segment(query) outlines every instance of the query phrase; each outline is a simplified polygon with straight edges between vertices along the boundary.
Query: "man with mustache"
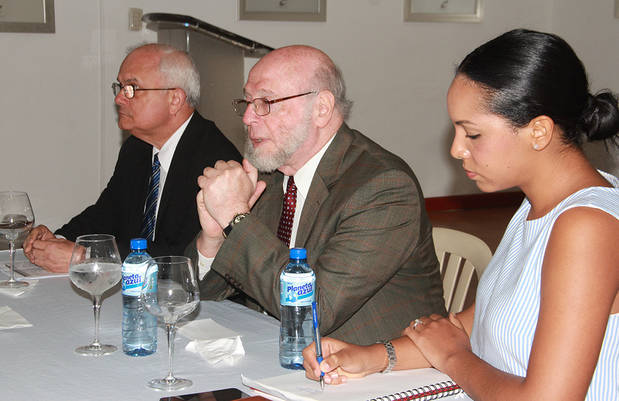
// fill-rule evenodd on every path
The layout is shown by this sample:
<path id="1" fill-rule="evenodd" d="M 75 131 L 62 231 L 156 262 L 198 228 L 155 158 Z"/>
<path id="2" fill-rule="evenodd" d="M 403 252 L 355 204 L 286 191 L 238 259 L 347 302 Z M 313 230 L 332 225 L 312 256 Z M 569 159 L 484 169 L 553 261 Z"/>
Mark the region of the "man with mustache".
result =
<path id="1" fill-rule="evenodd" d="M 279 276 L 288 261 L 289 247 L 305 247 L 308 252 L 308 261 L 316 274 L 316 295 L 319 307 L 321 333 L 359 344 L 368 344 L 397 335 L 416 317 L 429 313 L 445 314 L 441 281 L 422 194 L 414 174 L 404 161 L 344 124 L 352 103 L 346 99 L 344 80 L 333 62 L 323 51 L 307 46 L 290 46 L 275 50 L 265 56 L 252 68 L 244 88 L 244 98 L 234 101 L 236 111 L 242 116 L 248 135 L 243 163 L 218 161 L 213 168 L 206 168 L 198 183 L 201 189 L 196 201 L 202 229 L 188 253 L 198 262 L 201 278 L 201 296 L 208 299 L 221 299 L 240 293 L 250 297 L 274 317 L 279 317 Z"/>

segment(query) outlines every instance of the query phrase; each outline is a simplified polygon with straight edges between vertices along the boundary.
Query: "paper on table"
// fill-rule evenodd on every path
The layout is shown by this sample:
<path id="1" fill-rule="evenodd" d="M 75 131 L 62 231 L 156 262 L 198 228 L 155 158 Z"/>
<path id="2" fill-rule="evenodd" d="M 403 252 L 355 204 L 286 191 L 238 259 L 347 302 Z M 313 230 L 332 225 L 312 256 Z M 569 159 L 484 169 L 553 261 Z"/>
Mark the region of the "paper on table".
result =
<path id="1" fill-rule="evenodd" d="M 29 285 L 25 287 L 7 288 L 0 288 L 0 294 L 7 295 L 14 297 L 17 297 L 29 291 L 36 285 L 37 281 L 38 280 L 21 280 L 20 278 L 20 281 L 25 281 L 29 283 Z"/>
<path id="2" fill-rule="evenodd" d="M 63 273 L 54 273 L 46 270 L 38 266 L 33 264 L 28 261 L 15 261 L 14 269 L 15 277 L 20 278 L 25 277 L 33 279 L 38 279 L 54 277 L 67 277 L 69 272 Z M 0 266 L 0 271 L 8 276 L 10 273 L 10 267 L 9 263 L 2 263 Z"/>
<path id="3" fill-rule="evenodd" d="M 7 329 L 29 327 L 33 326 L 25 318 L 18 313 L 14 311 L 8 306 L 0 306 L 0 330 Z"/>
<path id="4" fill-rule="evenodd" d="M 215 365 L 220 363 L 233 364 L 245 355 L 241 339 L 239 334 L 218 324 L 211 319 L 204 319 L 200 320 L 195 320 L 179 328 L 179 333 L 191 340 L 186 346 L 186 350 L 192 352 L 197 353 L 210 364 Z"/>
<path id="5" fill-rule="evenodd" d="M 298 372 L 257 380 L 241 375 L 242 383 L 249 387 L 280 399 L 292 401 L 321 401 L 336 400 L 340 401 L 355 400 L 369 400 L 441 382 L 450 381 L 449 377 L 434 369 L 416 369 L 414 370 L 392 372 L 388 374 L 375 374 L 359 379 L 349 379 L 347 383 L 335 386 L 326 385 L 323 392 L 317 382 L 307 379 L 304 372 Z M 447 400 L 471 400 L 463 393 L 447 397 Z"/>

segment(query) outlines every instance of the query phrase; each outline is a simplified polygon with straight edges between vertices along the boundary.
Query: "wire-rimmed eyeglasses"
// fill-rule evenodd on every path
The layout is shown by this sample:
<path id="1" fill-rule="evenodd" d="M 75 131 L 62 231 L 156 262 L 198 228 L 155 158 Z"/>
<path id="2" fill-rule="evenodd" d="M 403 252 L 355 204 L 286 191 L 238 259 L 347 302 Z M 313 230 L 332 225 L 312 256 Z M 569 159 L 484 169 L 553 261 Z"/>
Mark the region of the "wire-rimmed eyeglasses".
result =
<path id="1" fill-rule="evenodd" d="M 140 88 L 133 84 L 129 84 L 123 85 L 117 82 L 113 82 L 111 88 L 112 86 L 113 93 L 115 97 L 119 94 L 122 89 L 124 96 L 128 99 L 133 99 L 135 95 L 135 92 L 140 91 L 163 90 L 173 90 L 178 88 Z"/>
<path id="2" fill-rule="evenodd" d="M 246 110 L 249 104 L 253 104 L 255 113 L 259 116 L 267 116 L 270 112 L 270 105 L 276 103 L 295 98 L 311 94 L 315 94 L 319 91 L 314 90 L 303 93 L 271 100 L 269 100 L 266 98 L 256 98 L 252 100 L 240 99 L 234 99 L 232 103 L 234 111 L 240 116 L 244 116 Z"/>

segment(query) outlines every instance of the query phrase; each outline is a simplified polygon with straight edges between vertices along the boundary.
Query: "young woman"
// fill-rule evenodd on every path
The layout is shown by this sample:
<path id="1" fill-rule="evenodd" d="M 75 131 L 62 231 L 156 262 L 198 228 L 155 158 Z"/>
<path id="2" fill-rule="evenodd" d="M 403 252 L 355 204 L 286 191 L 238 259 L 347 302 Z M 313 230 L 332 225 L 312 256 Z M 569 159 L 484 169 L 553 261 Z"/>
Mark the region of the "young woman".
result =
<path id="1" fill-rule="evenodd" d="M 527 197 L 512 219 L 496 252 L 479 283 L 475 305 L 456 316 L 443 317 L 435 315 L 418 319 L 405 329 L 403 337 L 392 341 L 397 357 L 396 370 L 432 366 L 449 375 L 475 400 L 619 400 L 619 178 L 593 169 L 580 149 L 581 141 L 608 139 L 616 144 L 619 125 L 617 98 L 609 92 L 590 95 L 584 67 L 568 44 L 556 35 L 514 29 L 472 51 L 460 64 L 447 96 L 448 111 L 456 129 L 450 155 L 461 160 L 466 174 L 484 191 L 495 191 L 518 186 Z M 322 347 L 325 358 L 319 368 L 311 345 L 304 351 L 306 375 L 314 380 L 324 370 L 326 383 L 340 384 L 349 376 L 361 376 L 384 370 L 390 362 L 384 344 L 361 347 L 326 337 Z"/>

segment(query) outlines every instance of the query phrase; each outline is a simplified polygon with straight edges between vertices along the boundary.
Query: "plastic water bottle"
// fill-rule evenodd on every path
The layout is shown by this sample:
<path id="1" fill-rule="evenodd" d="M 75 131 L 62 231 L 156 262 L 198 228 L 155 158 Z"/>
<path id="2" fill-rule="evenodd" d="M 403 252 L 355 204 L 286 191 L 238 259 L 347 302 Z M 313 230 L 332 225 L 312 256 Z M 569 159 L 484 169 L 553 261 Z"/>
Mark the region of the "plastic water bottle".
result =
<path id="1" fill-rule="evenodd" d="M 280 302 L 281 324 L 279 346 L 279 357 L 281 366 L 290 369 L 303 369 L 303 361 L 302 350 L 313 341 L 312 303 L 315 299 L 315 274 L 308 264 L 306 248 L 291 248 L 290 253 L 290 259 L 289 263 L 280 275 Z"/>
<path id="2" fill-rule="evenodd" d="M 151 259 L 146 251 L 147 241 L 142 238 L 135 238 L 130 241 L 131 252 L 123 262 L 122 271 L 122 288 L 123 308 L 122 331 L 122 347 L 125 354 L 132 356 L 145 356 L 154 353 L 157 348 L 157 318 L 144 309 L 139 300 L 145 273 Z"/>

